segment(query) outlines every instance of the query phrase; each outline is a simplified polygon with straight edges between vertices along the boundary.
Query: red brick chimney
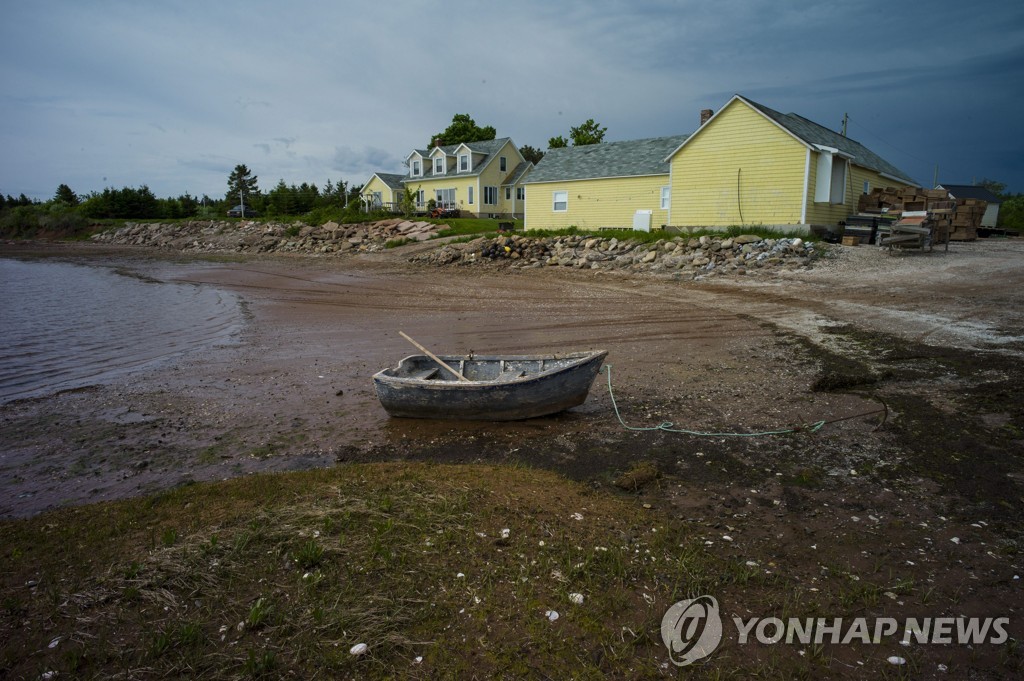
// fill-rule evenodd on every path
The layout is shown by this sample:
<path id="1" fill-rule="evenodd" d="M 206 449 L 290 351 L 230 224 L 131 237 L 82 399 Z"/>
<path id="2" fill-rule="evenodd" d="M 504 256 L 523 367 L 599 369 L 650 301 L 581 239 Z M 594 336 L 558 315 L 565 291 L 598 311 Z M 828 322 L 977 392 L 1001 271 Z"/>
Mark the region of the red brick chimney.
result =
<path id="1" fill-rule="evenodd" d="M 700 113 L 700 125 L 702 126 L 714 115 L 714 111 L 711 109 L 702 109 Z"/>

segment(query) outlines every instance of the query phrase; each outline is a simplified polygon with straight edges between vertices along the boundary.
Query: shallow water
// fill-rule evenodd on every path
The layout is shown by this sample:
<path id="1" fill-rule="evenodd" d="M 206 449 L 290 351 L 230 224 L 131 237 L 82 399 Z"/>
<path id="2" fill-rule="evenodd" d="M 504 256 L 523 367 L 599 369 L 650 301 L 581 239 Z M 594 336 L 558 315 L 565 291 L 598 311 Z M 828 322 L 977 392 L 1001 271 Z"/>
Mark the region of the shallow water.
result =
<path id="1" fill-rule="evenodd" d="M 49 394 L 54 392 L 114 381 L 136 371 L 180 358 L 186 354 L 228 342 L 242 328 L 243 316 L 238 296 L 207 286 L 157 282 L 114 267 L 86 266 L 62 262 L 0 259 L 0 402 Z"/>

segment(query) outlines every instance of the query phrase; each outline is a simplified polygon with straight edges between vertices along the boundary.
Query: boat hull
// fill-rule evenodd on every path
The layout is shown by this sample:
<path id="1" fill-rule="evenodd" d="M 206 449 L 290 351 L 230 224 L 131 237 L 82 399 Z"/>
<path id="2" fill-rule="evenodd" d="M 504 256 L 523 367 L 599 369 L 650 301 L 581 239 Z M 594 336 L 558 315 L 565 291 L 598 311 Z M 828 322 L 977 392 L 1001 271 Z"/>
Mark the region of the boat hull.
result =
<path id="1" fill-rule="evenodd" d="M 600 351 L 556 356 L 480 357 L 471 359 L 456 357 L 440 357 L 443 361 L 470 378 L 468 382 L 458 380 L 427 357 L 415 355 L 403 359 L 398 368 L 379 371 L 373 378 L 377 395 L 385 409 L 392 417 L 505 421 L 527 419 L 553 414 L 579 405 L 583 403 L 607 353 Z M 552 368 L 530 371 L 537 363 L 552 363 Z M 437 369 L 436 376 L 429 378 L 415 376 L 431 372 L 432 367 Z M 519 368 L 524 368 L 522 377 L 514 375 Z"/>

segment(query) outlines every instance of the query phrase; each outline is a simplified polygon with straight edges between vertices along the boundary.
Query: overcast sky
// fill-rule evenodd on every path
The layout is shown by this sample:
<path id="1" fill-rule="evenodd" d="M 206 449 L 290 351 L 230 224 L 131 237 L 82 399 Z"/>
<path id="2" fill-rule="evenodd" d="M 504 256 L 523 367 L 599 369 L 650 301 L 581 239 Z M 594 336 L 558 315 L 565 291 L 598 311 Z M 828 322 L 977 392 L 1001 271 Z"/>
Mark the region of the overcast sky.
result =
<path id="1" fill-rule="evenodd" d="M 938 181 L 968 184 L 986 177 L 1004 182 L 1010 191 L 1024 192 L 1024 4 L 985 1 L 871 2 L 716 0 L 712 2 L 657 0 L 519 0 L 515 2 L 336 2 L 27 0 L 5 3 L 0 33 L 0 193 L 50 199 L 61 182 L 80 193 L 147 184 L 160 198 L 187 193 L 222 198 L 233 166 L 246 163 L 266 190 L 278 183 L 365 182 L 373 171 L 403 172 L 402 160 L 463 112 L 521 145 L 546 149 L 547 140 L 592 117 L 607 128 L 607 141 L 690 133 L 697 127 L 700 108 L 720 109 L 735 92 L 784 113 L 794 112 L 837 131 L 848 113 L 848 134 L 927 186 Z"/>

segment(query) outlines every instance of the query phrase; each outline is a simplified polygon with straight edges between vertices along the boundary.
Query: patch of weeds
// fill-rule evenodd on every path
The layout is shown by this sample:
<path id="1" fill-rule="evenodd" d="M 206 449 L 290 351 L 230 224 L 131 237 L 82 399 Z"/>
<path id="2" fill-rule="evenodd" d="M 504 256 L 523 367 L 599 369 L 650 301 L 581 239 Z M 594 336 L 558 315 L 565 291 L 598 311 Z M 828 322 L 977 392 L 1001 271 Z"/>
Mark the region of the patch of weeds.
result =
<path id="1" fill-rule="evenodd" d="M 274 672 L 278 667 L 276 655 L 272 650 L 263 650 L 258 652 L 250 649 L 247 654 L 247 658 L 243 667 L 243 671 L 246 676 L 254 678 L 262 678 Z"/>
<path id="2" fill-rule="evenodd" d="M 656 464 L 650 461 L 641 461 L 636 463 L 629 469 L 615 479 L 614 484 L 621 489 L 636 492 L 642 489 L 659 478 L 661 474 Z"/>
<path id="3" fill-rule="evenodd" d="M 308 570 L 317 567 L 321 564 L 325 551 L 324 547 L 312 539 L 302 544 L 294 556 L 297 565 L 304 570 Z"/>
<path id="4" fill-rule="evenodd" d="M 161 535 L 161 543 L 167 547 L 173 546 L 178 541 L 178 531 L 174 528 L 166 528 Z"/>
<path id="5" fill-rule="evenodd" d="M 274 605 L 263 597 L 259 597 L 251 607 L 245 621 L 246 627 L 252 630 L 258 629 L 270 623 L 275 610 Z"/>

